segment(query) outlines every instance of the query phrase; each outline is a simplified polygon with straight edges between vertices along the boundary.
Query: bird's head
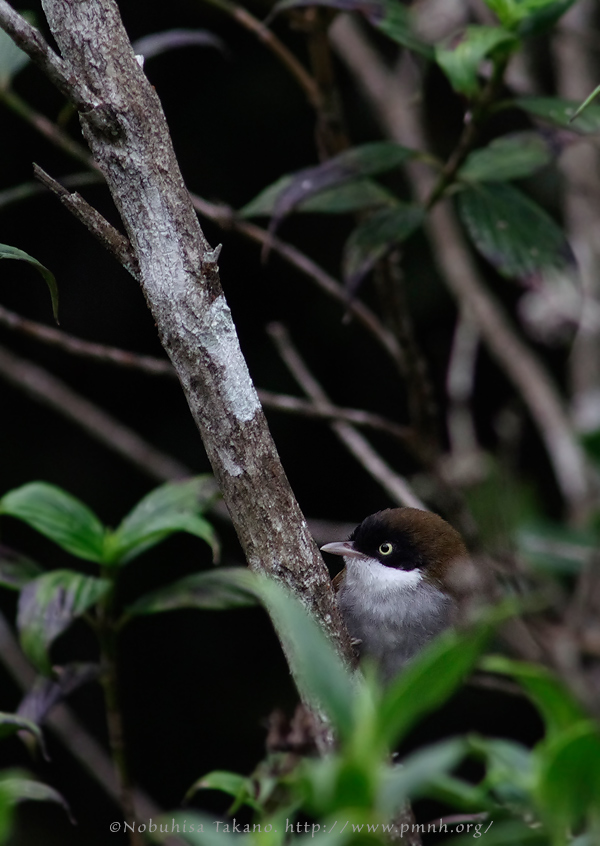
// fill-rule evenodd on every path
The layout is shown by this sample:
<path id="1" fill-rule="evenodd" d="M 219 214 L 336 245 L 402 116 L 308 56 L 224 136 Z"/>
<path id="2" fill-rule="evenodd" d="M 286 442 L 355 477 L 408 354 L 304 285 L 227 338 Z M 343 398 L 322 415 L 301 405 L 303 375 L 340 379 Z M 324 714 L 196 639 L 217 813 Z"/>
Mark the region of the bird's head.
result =
<path id="1" fill-rule="evenodd" d="M 469 566 L 469 555 L 460 534 L 449 524 L 435 513 L 414 508 L 404 507 L 380 511 L 364 519 L 356 528 L 347 541 L 329 543 L 320 548 L 324 551 L 345 557 L 347 565 L 362 562 L 375 562 L 388 568 L 406 573 L 410 583 L 427 582 L 454 594 L 461 594 L 461 572 Z"/>

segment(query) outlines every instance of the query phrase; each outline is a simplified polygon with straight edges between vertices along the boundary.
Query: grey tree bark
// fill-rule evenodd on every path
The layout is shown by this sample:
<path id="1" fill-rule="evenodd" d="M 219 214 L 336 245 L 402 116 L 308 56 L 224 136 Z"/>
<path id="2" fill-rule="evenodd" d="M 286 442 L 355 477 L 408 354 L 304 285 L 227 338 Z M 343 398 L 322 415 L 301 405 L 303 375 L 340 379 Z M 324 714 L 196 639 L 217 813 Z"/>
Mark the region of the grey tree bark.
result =
<path id="1" fill-rule="evenodd" d="M 312 611 L 348 661 L 352 659 L 352 650 L 334 601 L 328 573 L 288 483 L 247 368 L 221 284 L 217 262 L 220 248 L 212 249 L 204 237 L 177 163 L 160 101 L 133 52 L 114 0 L 43 0 L 43 7 L 62 56 L 57 56 L 38 34 L 4 0 L 0 0 L 0 24 L 77 106 L 83 132 L 117 206 L 137 262 L 138 277 L 164 347 L 174 365 L 250 567 L 283 581 Z M 205 117 L 210 132 L 210 114 Z"/>

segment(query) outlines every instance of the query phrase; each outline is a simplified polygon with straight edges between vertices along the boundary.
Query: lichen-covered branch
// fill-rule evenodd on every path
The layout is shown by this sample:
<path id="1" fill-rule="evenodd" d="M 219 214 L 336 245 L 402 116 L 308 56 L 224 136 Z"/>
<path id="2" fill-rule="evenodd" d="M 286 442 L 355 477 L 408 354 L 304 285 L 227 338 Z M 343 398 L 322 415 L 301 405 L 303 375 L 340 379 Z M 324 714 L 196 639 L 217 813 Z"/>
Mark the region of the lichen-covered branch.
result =
<path id="1" fill-rule="evenodd" d="M 43 7 L 62 58 L 39 44 L 39 32 L 28 52 L 43 68 L 58 67 L 61 91 L 72 86 L 68 93 L 79 108 L 82 130 L 94 157 L 107 182 L 137 260 L 140 282 L 164 346 L 174 365 L 250 566 L 284 581 L 312 609 L 348 660 L 352 654 L 333 599 L 328 574 L 287 481 L 244 359 L 220 282 L 217 262 L 220 248 L 213 250 L 204 237 L 179 170 L 159 98 L 136 59 L 114 0 L 44 0 Z M 20 46 L 28 39 L 21 27 Z"/>

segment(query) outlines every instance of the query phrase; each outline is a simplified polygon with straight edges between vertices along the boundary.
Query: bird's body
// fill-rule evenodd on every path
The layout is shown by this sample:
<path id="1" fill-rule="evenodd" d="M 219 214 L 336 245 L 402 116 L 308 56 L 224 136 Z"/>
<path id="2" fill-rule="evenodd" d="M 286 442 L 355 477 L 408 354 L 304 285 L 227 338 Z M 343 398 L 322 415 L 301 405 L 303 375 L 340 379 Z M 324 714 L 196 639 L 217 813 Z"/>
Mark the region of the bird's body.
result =
<path id="1" fill-rule="evenodd" d="M 467 593 L 472 592 L 472 584 L 467 584 L 463 575 L 472 572 L 468 554 L 460 535 L 437 514 L 412 508 L 396 508 L 379 512 L 365 519 L 354 531 L 348 541 L 324 545 L 323 550 L 344 557 L 346 567 L 334 580 L 339 606 L 350 635 L 358 645 L 361 656 L 369 656 L 377 665 L 384 680 L 388 681 L 398 674 L 409 660 L 434 637 L 457 621 Z"/>

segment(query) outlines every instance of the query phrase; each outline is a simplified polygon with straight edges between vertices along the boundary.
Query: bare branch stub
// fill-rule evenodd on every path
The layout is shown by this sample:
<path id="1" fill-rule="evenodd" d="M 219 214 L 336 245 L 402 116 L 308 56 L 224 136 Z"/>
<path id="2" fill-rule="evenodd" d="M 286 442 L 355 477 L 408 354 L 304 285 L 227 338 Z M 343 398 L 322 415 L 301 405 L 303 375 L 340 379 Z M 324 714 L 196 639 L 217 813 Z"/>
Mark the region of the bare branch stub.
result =
<path id="1" fill-rule="evenodd" d="M 70 192 L 34 163 L 34 173 L 37 179 L 59 197 L 60 201 L 84 225 L 134 278 L 139 279 L 139 269 L 137 259 L 127 238 L 113 226 L 77 192 Z"/>

